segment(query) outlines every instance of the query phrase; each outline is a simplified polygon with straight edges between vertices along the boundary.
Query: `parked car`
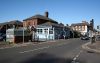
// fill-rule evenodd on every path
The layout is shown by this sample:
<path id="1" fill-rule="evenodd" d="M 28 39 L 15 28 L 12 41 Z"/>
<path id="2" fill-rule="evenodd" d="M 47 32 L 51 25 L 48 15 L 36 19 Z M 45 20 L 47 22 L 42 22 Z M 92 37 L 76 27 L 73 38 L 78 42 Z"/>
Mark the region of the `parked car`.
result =
<path id="1" fill-rule="evenodd" d="M 89 40 L 89 37 L 87 36 L 81 36 L 81 40 Z"/>

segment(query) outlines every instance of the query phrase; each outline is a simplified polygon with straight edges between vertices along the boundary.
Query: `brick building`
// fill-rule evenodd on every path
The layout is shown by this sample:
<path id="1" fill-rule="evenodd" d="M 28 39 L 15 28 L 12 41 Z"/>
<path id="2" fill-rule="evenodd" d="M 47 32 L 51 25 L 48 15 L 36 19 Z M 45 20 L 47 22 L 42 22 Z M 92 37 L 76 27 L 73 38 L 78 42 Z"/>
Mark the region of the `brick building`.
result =
<path id="1" fill-rule="evenodd" d="M 48 11 L 47 13 L 46 11 L 44 16 L 39 14 L 36 15 L 23 20 L 23 26 L 25 27 L 32 26 L 36 27 L 38 25 L 45 23 L 46 22 L 57 23 L 59 23 L 53 20 L 48 17 L 49 15 Z"/>

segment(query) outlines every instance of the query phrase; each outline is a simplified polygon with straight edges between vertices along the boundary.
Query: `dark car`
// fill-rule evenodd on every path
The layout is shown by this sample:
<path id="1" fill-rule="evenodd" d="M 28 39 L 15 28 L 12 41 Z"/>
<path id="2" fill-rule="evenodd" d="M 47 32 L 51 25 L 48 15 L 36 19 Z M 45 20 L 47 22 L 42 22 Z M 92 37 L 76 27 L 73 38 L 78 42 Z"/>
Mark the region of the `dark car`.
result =
<path id="1" fill-rule="evenodd" d="M 89 40 L 89 37 L 87 36 L 81 36 L 81 40 Z"/>

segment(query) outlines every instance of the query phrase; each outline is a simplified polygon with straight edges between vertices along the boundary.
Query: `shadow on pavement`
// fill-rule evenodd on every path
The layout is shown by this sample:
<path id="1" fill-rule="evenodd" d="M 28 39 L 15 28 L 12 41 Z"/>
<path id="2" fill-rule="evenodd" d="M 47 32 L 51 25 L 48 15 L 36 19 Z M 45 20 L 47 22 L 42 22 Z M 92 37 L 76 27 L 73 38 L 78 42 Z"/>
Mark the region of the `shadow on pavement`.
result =
<path id="1" fill-rule="evenodd" d="M 66 58 L 60 58 L 55 56 L 51 54 L 45 53 L 41 53 L 31 58 L 21 62 L 22 63 L 71 63 L 72 61 L 72 59 L 70 58 L 64 59 Z M 83 62 L 78 62 L 81 63 L 85 63 Z"/>

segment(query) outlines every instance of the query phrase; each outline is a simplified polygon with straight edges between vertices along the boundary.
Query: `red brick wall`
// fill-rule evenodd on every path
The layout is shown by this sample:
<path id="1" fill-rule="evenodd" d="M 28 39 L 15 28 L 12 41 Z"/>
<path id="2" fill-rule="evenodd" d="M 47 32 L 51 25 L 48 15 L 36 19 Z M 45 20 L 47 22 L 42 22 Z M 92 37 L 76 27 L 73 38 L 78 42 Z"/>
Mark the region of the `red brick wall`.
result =
<path id="1" fill-rule="evenodd" d="M 37 26 L 37 23 L 38 19 L 33 19 L 31 20 L 23 21 L 23 25 L 24 27 L 31 26 Z"/>

